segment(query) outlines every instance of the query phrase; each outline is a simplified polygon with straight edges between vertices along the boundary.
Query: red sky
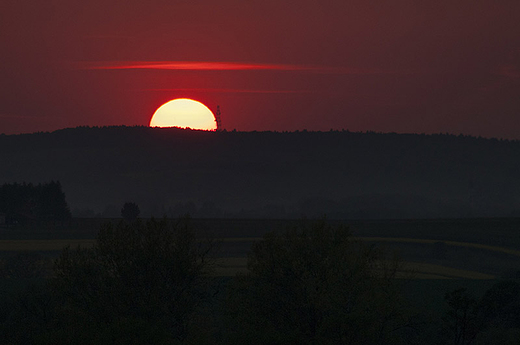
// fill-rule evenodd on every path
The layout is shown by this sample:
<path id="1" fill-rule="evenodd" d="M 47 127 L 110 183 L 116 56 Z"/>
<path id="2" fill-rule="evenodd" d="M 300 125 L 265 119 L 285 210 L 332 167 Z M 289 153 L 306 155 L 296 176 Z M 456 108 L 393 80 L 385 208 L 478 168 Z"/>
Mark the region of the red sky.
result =
<path id="1" fill-rule="evenodd" d="M 155 109 L 170 99 L 184 97 L 198 99 L 214 110 L 220 104 L 223 126 L 229 130 L 318 130 L 343 129 L 366 131 L 431 133 L 444 132 L 520 139 L 520 1 L 411 1 L 356 1 L 338 0 L 324 1 L 152 0 L 147 1 L 75 0 L 1 0 L 0 8 L 0 132 L 6 134 L 53 130 L 82 125 L 147 125 Z"/>

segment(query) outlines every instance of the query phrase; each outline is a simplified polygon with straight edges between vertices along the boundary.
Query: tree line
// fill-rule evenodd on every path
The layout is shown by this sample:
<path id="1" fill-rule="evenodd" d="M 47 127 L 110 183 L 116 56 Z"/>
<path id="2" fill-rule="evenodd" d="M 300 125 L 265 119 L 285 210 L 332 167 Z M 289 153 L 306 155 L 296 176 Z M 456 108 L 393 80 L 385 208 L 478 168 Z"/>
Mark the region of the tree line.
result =
<path id="1" fill-rule="evenodd" d="M 59 221 L 71 219 L 71 214 L 59 181 L 50 181 L 52 182 L 35 185 L 31 183 L 7 183 L 0 186 L 0 214 L 4 214 L 6 224 L 25 224 L 42 221 Z"/>

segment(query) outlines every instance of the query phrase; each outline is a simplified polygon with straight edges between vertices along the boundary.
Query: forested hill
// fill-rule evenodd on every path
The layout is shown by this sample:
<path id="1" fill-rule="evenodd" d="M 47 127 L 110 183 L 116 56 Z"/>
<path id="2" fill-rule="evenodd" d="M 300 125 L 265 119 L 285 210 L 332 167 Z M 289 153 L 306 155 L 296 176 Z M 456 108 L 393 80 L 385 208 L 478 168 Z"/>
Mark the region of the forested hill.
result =
<path id="1" fill-rule="evenodd" d="M 17 182 L 42 183 L 59 180 L 74 215 L 81 216 L 101 213 L 105 216 L 117 216 L 124 201 L 138 202 L 143 215 L 163 216 L 189 211 L 196 216 L 293 217 L 327 214 L 331 218 L 408 218 L 520 216 L 520 142 L 440 134 L 436 135 L 361 133 L 342 131 L 320 132 L 211 132 L 141 127 L 81 127 L 52 132 L 20 135 L 0 135 L 0 184 Z"/>

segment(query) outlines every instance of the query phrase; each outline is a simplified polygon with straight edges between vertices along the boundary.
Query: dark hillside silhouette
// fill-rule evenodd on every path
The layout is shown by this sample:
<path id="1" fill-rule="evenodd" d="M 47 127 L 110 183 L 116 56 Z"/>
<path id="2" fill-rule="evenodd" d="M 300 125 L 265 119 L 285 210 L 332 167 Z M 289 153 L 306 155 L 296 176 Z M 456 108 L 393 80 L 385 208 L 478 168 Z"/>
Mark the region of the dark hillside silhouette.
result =
<path id="1" fill-rule="evenodd" d="M 0 171 L 0 182 L 60 180 L 72 209 L 79 214 L 96 212 L 107 216 L 120 217 L 120 204 L 133 199 L 141 208 L 142 216 L 174 216 L 186 204 L 199 217 L 229 216 L 260 217 L 298 217 L 303 214 L 317 216 L 327 213 L 330 218 L 425 218 L 448 217 L 520 216 L 520 142 L 440 134 L 431 135 L 336 131 L 324 132 L 211 132 L 141 127 L 81 127 L 52 132 L 0 137 L 0 161 L 8 163 Z"/>

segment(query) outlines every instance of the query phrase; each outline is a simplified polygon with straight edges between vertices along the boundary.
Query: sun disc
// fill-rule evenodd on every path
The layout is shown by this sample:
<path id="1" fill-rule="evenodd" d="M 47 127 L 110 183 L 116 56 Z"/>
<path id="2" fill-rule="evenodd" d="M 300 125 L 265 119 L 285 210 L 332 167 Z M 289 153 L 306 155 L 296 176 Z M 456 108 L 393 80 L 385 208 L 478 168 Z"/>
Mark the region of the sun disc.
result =
<path id="1" fill-rule="evenodd" d="M 211 110 L 202 103 L 191 99 L 184 98 L 180 98 L 166 102 L 157 109 L 153 115 L 150 122 L 150 127 L 171 127 L 188 128 L 202 130 L 216 130 L 217 128 L 215 117 Z"/>

